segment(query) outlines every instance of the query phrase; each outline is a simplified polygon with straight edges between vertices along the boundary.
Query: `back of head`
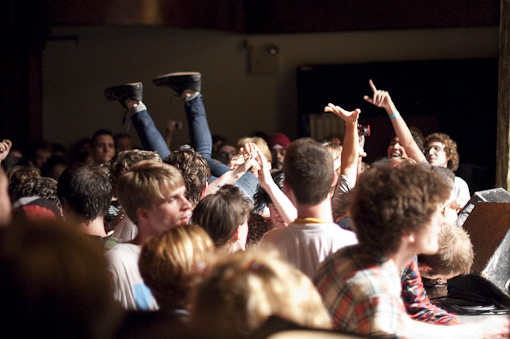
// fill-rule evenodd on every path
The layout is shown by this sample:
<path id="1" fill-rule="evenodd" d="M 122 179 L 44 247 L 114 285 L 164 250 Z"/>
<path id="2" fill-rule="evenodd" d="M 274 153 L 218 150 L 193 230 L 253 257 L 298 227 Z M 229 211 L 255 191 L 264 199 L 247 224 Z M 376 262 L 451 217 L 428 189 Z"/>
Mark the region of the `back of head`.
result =
<path id="1" fill-rule="evenodd" d="M 45 198 L 52 202 L 59 210 L 63 210 L 59 199 L 57 195 L 57 181 L 54 179 L 46 177 L 34 177 L 23 181 L 14 188 L 12 194 L 13 203 L 24 197 L 38 197 Z"/>
<path id="2" fill-rule="evenodd" d="M 22 182 L 27 179 L 32 178 L 40 177 L 40 173 L 35 167 L 19 166 L 15 166 L 7 171 L 7 175 L 9 182 L 9 194 L 12 199 L 15 188 Z"/>
<path id="3" fill-rule="evenodd" d="M 87 221 L 92 221 L 99 217 L 104 217 L 110 205 L 112 197 L 112 188 L 106 170 L 95 164 L 74 164 L 63 172 L 59 179 L 57 189 L 58 196 L 64 207 L 64 214 L 69 207 L 73 214 Z"/>
<path id="4" fill-rule="evenodd" d="M 458 168 L 460 159 L 457 148 L 457 144 L 454 140 L 450 138 L 450 136 L 444 133 L 433 133 L 428 135 L 425 139 L 425 145 L 428 147 L 429 144 L 433 142 L 440 142 L 444 144 L 446 156 L 450 158 L 447 163 L 447 167 L 453 171 L 456 171 Z"/>
<path id="5" fill-rule="evenodd" d="M 172 152 L 162 161 L 177 168 L 181 173 L 183 177 L 186 190 L 186 198 L 191 202 L 193 206 L 196 206 L 201 199 L 202 193 L 211 174 L 211 172 L 206 160 L 201 154 L 192 149 L 185 149 Z"/>
<path id="6" fill-rule="evenodd" d="M 294 322 L 300 325 L 319 328 L 330 328 L 332 323 L 317 291 L 308 277 L 291 265 L 281 260 L 273 253 L 265 251 L 256 250 L 245 252 L 238 252 L 223 256 L 213 265 L 204 280 L 197 288 L 192 302 L 191 323 L 194 328 L 199 328 L 219 338 L 241 337 L 249 334 L 262 325 L 272 314 Z"/>
<path id="7" fill-rule="evenodd" d="M 17 337 L 29 338 L 44 335 L 59 338 L 108 338 L 114 324 L 115 305 L 112 298 L 109 274 L 103 248 L 98 242 L 81 234 L 71 225 L 56 221 L 29 221 L 25 220 L 11 225 L 0 232 L 0 289 L 5 292 L 2 298 L 2 305 L 4 309 L 0 322 L 4 333 L 15 333 Z"/>
<path id="8" fill-rule="evenodd" d="M 202 199 L 193 212 L 192 218 L 192 222 L 201 226 L 209 235 L 212 239 L 216 247 L 220 247 L 228 243 L 236 232 L 238 226 L 247 221 L 250 212 L 253 207 L 251 200 L 243 195 L 242 191 L 238 187 L 230 185 L 225 185 L 218 190 L 215 194 L 209 195 Z"/>
<path id="9" fill-rule="evenodd" d="M 115 159 L 111 162 L 110 167 L 110 178 L 114 193 L 116 196 L 116 188 L 117 182 L 121 175 L 128 171 L 133 165 L 142 161 L 149 160 L 161 162 L 161 159 L 157 152 L 151 151 L 147 151 L 134 149 L 132 150 L 126 150 L 119 153 Z"/>
<path id="10" fill-rule="evenodd" d="M 420 265 L 424 264 L 430 268 L 427 273 L 428 276 L 434 276 L 439 275 L 446 276 L 464 274 L 469 274 L 474 260 L 474 251 L 468 233 L 462 228 L 454 224 L 447 223 L 443 226 L 439 235 L 439 251 L 434 255 L 419 255 L 418 260 Z"/>
<path id="11" fill-rule="evenodd" d="M 318 142 L 308 138 L 303 138 L 295 141 L 287 148 L 283 168 L 285 176 L 285 182 L 289 184 L 298 203 L 304 205 L 315 205 L 326 199 L 331 187 L 334 178 L 333 165 L 333 160 L 327 149 Z"/>
<path id="12" fill-rule="evenodd" d="M 386 257 L 396 252 L 401 242 L 401 236 L 409 232 L 417 232 L 427 223 L 438 206 L 450 196 L 450 190 L 439 176 L 424 166 L 403 162 L 396 166 L 388 165 L 370 168 L 364 171 L 359 178 L 356 185 L 351 194 L 350 211 L 360 246 L 367 252 L 379 257 Z"/>
<path id="13" fill-rule="evenodd" d="M 117 190 L 118 198 L 128 217 L 134 224 L 138 225 L 137 208 L 144 208 L 149 209 L 162 199 L 164 199 L 165 195 L 184 185 L 183 179 L 179 171 L 174 167 L 170 165 L 156 161 L 148 160 L 150 161 L 143 161 L 132 166 L 130 170 L 123 174 L 119 179 L 117 185 Z"/>
<path id="14" fill-rule="evenodd" d="M 189 292 L 196 283 L 197 279 L 197 272 L 201 269 L 205 261 L 214 253 L 214 244 L 203 228 L 197 225 L 181 225 L 168 230 L 159 235 L 152 238 L 143 245 L 139 260 L 140 273 L 145 283 L 151 290 L 161 309 L 171 310 L 179 308 L 184 309 L 187 305 Z"/>

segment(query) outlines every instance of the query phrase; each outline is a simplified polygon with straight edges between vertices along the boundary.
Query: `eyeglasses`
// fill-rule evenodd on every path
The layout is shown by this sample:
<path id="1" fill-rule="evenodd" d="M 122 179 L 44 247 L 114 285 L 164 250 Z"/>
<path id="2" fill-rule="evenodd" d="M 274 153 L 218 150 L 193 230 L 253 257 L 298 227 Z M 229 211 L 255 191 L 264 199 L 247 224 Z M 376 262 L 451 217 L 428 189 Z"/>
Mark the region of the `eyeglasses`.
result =
<path id="1" fill-rule="evenodd" d="M 445 150 L 445 147 L 439 146 L 430 146 L 425 149 L 425 153 L 429 153 L 431 149 L 432 150 L 433 150 L 437 153 L 438 153 Z"/>

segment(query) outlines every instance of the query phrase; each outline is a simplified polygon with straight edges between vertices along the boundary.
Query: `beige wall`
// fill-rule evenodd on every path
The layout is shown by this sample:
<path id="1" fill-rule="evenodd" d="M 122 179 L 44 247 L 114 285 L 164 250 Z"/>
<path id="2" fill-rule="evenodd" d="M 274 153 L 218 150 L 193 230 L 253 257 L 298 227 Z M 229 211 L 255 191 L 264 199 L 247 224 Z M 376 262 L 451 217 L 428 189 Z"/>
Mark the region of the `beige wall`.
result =
<path id="1" fill-rule="evenodd" d="M 202 90 L 212 133 L 226 135 L 232 142 L 258 129 L 270 134 L 280 130 L 295 138 L 297 130 L 296 67 L 302 64 L 330 64 L 414 60 L 492 57 L 498 56 L 498 28 L 486 28 L 335 33 L 249 36 L 222 32 L 161 28 L 105 27 L 99 28 L 80 27 L 76 28 L 53 28 L 53 35 L 78 35 L 78 43 L 69 40 L 49 41 L 43 55 L 43 135 L 49 141 L 62 143 L 67 146 L 84 136 L 90 137 L 97 128 L 106 128 L 116 132 L 124 131 L 121 122 L 124 110 L 119 104 L 106 101 L 102 95 L 105 87 L 139 80 L 144 83 L 144 100 L 159 129 L 164 133 L 166 119 L 186 120 L 181 102 L 178 98 L 171 99 L 171 90 L 155 87 L 151 81 L 157 75 L 177 71 L 200 71 L 203 76 Z M 248 52 L 244 45 L 246 41 L 257 47 L 271 42 L 279 47 L 279 72 L 274 75 L 252 75 L 248 73 Z M 188 137 L 186 129 L 176 132 L 174 146 L 187 142 Z"/>

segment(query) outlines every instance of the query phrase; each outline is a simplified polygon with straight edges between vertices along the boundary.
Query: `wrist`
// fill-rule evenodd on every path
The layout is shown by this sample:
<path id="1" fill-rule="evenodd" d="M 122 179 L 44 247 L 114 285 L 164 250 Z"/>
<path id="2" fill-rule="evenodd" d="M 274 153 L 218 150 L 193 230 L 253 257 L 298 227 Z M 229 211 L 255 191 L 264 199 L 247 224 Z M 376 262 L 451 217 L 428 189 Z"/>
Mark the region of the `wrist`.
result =
<path id="1" fill-rule="evenodd" d="M 399 111 L 395 111 L 392 115 L 389 115 L 389 119 L 392 120 L 396 119 L 399 115 L 400 117 L 400 115 Z"/>

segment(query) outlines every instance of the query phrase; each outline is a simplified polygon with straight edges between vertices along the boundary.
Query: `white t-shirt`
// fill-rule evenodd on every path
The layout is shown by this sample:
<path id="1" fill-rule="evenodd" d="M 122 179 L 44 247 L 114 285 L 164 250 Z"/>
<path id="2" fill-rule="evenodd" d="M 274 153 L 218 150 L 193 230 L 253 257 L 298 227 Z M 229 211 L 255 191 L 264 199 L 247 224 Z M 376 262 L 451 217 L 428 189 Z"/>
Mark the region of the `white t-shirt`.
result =
<path id="1" fill-rule="evenodd" d="M 344 229 L 333 223 L 292 223 L 287 227 L 273 230 L 265 234 L 261 241 L 261 246 L 272 247 L 277 249 L 280 253 L 283 259 L 294 265 L 310 278 L 313 278 L 316 270 L 321 262 L 327 257 L 343 247 L 350 245 L 357 244 L 357 238 L 355 233 Z"/>
<path id="2" fill-rule="evenodd" d="M 463 201 L 465 203 L 470 200 L 471 197 L 468 185 L 463 179 L 457 176 L 455 176 L 454 183 L 452 191 L 452 198 L 454 197 L 459 200 Z"/>
<path id="3" fill-rule="evenodd" d="M 125 309 L 132 310 L 157 310 L 158 306 L 149 288 L 144 283 L 138 268 L 138 260 L 142 249 L 137 245 L 121 243 L 112 248 L 112 249 L 105 254 L 109 264 L 108 268 L 111 273 L 113 278 L 113 287 L 114 299 L 120 302 Z"/>
<path id="4" fill-rule="evenodd" d="M 112 235 L 113 237 L 123 241 L 126 242 L 130 241 L 134 239 L 138 233 L 138 229 L 136 225 L 126 216 L 125 218 L 121 220 L 115 228 L 115 229 Z"/>

